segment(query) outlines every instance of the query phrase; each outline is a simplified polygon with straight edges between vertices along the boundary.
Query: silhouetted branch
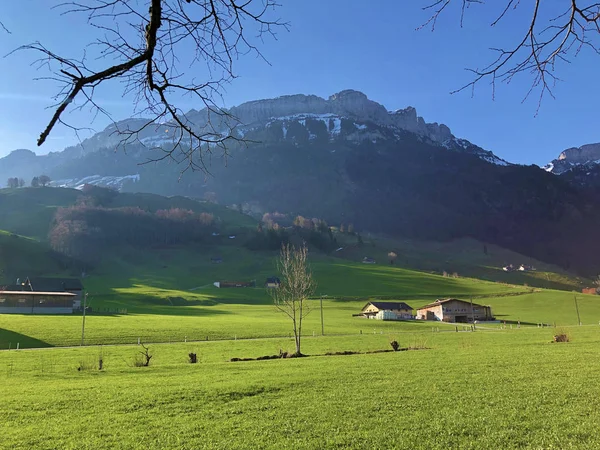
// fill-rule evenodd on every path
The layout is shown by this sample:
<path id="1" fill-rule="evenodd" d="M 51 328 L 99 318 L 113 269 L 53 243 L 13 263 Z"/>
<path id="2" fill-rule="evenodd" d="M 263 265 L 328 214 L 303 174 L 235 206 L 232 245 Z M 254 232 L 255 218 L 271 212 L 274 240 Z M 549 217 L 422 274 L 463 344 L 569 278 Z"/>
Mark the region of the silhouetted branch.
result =
<path id="1" fill-rule="evenodd" d="M 459 92 L 469 88 L 474 89 L 475 85 L 484 79 L 490 78 L 494 97 L 496 81 L 509 83 L 519 74 L 530 74 L 533 78 L 532 84 L 526 95 L 525 100 L 535 89 L 540 91 L 538 109 L 545 94 L 553 96 L 552 90 L 559 79 L 555 74 L 557 62 L 569 62 L 569 58 L 577 55 L 583 48 L 587 48 L 600 55 L 600 3 L 578 0 L 561 0 L 565 8 L 558 14 L 551 14 L 548 20 L 543 7 L 541 0 L 504 0 L 503 9 L 490 25 L 495 26 L 507 17 L 509 13 L 527 4 L 532 7 L 531 18 L 527 27 L 516 45 L 508 48 L 491 48 L 498 55 L 491 63 L 481 69 L 468 69 L 473 75 L 473 80 L 453 92 Z M 466 9 L 473 4 L 486 5 L 486 0 L 437 0 L 423 9 L 434 11 L 423 27 L 430 25 L 433 31 L 439 16 L 455 4 L 460 4 L 460 20 L 462 25 Z M 554 2 L 550 7 L 555 7 L 558 2 Z"/>
<path id="2" fill-rule="evenodd" d="M 150 116 L 147 122 L 135 129 L 122 129 L 115 123 L 115 131 L 123 135 L 120 144 L 139 142 L 139 133 L 151 125 L 168 126 L 172 131 L 172 145 L 164 149 L 164 156 L 152 160 L 170 158 L 187 164 L 186 168 L 206 170 L 202 156 L 217 149 L 226 155 L 228 143 L 244 141 L 233 133 L 237 120 L 217 104 L 225 84 L 235 78 L 234 63 L 243 54 L 253 53 L 262 58 L 261 53 L 250 38 L 248 33 L 261 40 L 266 35 L 274 37 L 277 26 L 287 29 L 287 23 L 269 17 L 270 12 L 278 6 L 274 0 L 148 0 L 137 2 L 125 0 L 80 0 L 61 4 L 65 14 L 83 14 L 87 16 L 88 23 L 104 35 L 85 48 L 82 59 L 68 58 L 57 54 L 38 42 L 23 46 L 19 49 L 32 50 L 42 54 L 37 67 L 50 71 L 51 75 L 45 78 L 59 83 L 54 113 L 38 140 L 38 145 L 42 145 L 67 110 L 89 106 L 96 112 L 110 117 L 109 112 L 94 101 L 95 88 L 112 80 L 119 81 L 124 85 L 124 95 L 133 95 L 136 114 Z M 195 117 L 190 117 L 176 106 L 183 96 L 189 96 L 200 105 L 200 114 L 194 110 Z M 86 52 L 91 50 L 97 54 L 88 59 Z M 201 73 L 201 82 L 192 73 Z M 74 106 L 76 101 L 83 101 L 82 105 Z"/>

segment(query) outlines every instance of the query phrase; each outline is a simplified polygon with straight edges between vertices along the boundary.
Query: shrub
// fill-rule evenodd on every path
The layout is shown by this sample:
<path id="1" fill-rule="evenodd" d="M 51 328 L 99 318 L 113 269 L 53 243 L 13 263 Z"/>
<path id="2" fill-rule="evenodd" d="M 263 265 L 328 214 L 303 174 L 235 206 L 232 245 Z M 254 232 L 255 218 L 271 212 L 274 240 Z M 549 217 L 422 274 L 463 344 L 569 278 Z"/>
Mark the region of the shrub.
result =
<path id="1" fill-rule="evenodd" d="M 87 359 L 82 359 L 79 361 L 79 365 L 77 368 L 78 371 L 82 371 L 95 370 L 96 368 L 96 363 L 94 359 L 90 358 L 85 358 Z"/>
<path id="2" fill-rule="evenodd" d="M 400 347 L 398 342 L 395 340 L 394 340 L 390 342 L 390 344 L 394 351 L 396 352 L 398 351 Z"/>
<path id="3" fill-rule="evenodd" d="M 561 333 L 553 336 L 553 341 L 556 342 L 569 342 L 569 336 L 565 333 Z"/>

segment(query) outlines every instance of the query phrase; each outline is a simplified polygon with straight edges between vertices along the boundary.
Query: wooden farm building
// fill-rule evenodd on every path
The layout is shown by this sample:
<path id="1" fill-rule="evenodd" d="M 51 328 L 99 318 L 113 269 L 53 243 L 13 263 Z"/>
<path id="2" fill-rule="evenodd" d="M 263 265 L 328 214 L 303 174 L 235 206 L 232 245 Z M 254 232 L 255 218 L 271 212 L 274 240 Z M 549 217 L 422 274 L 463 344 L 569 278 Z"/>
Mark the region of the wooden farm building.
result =
<path id="1" fill-rule="evenodd" d="M 81 308 L 81 301 L 83 293 L 83 286 L 80 280 L 75 278 L 54 278 L 38 277 L 36 278 L 27 278 L 21 282 L 19 278 L 15 285 L 5 286 L 0 292 L 0 313 L 37 314 L 69 314 Z"/>
<path id="2" fill-rule="evenodd" d="M 413 308 L 403 302 L 368 302 L 362 309 L 360 315 L 361 316 L 369 318 L 373 318 L 383 320 L 395 320 L 414 319 Z"/>
<path id="3" fill-rule="evenodd" d="M 68 292 L 20 291 L 13 291 L 5 290 L 0 292 L 0 313 L 29 314 L 73 314 L 75 294 Z"/>
<path id="4" fill-rule="evenodd" d="M 446 299 L 439 299 L 432 303 L 424 306 L 418 309 L 416 318 L 422 320 L 434 320 L 455 323 L 467 323 L 475 320 L 480 321 L 485 321 L 494 320 L 490 306 L 486 306 L 459 299 L 451 298 Z"/>

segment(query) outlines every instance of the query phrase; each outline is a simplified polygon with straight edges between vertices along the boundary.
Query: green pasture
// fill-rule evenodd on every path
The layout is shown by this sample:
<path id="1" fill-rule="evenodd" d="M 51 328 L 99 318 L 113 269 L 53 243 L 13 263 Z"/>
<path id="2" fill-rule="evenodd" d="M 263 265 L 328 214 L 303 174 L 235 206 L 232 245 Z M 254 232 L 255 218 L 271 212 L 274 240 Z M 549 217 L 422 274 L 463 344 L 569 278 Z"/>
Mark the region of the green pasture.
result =
<path id="1" fill-rule="evenodd" d="M 108 261 L 84 281 L 93 312 L 86 317 L 85 344 L 130 344 L 138 342 L 176 342 L 289 336 L 291 328 L 285 317 L 275 309 L 265 288 L 215 288 L 212 283 L 218 280 L 256 280 L 259 287 L 269 275 L 275 274 L 275 253 L 251 253 L 232 244 L 219 247 L 224 263 L 210 264 L 210 252 L 197 249 L 171 249 L 157 250 L 153 253 Z M 308 301 L 312 311 L 304 323 L 303 333 L 308 337 L 321 334 L 320 299 L 322 294 L 325 331 L 326 335 L 347 335 L 425 332 L 434 327 L 449 327 L 448 325 L 425 322 L 385 322 L 354 317 L 369 299 L 401 300 L 416 308 L 441 297 L 457 297 L 491 305 L 498 320 L 535 327 L 539 323 L 566 325 L 578 324 L 574 295 L 568 292 L 537 289 L 465 278 L 452 278 L 385 265 L 366 265 L 345 260 L 315 255 L 310 263 L 319 287 L 314 298 Z M 35 347 L 80 345 L 81 340 L 82 315 L 54 316 L 6 315 L 0 315 L 0 349 Z M 597 324 L 600 320 L 600 297 L 577 295 L 581 321 L 585 324 Z M 497 329 L 498 324 L 481 325 Z"/>
<path id="2" fill-rule="evenodd" d="M 8 351 L 0 352 L 0 416 L 1 447 L 17 449 L 110 449 L 170 449 L 338 448 L 419 449 L 456 448 L 466 449 L 555 448 L 587 449 L 600 447 L 600 388 L 596 381 L 600 366 L 600 325 L 564 328 L 572 340 L 568 343 L 550 343 L 557 328 L 528 328 L 470 332 L 408 333 L 306 338 L 304 348 L 309 358 L 229 363 L 231 357 L 258 357 L 294 347 L 290 339 L 271 339 L 150 345 L 152 357 L 150 367 L 134 367 L 133 362 L 140 346 L 94 347 Z M 423 350 L 343 356 L 314 356 L 332 351 L 365 351 L 389 348 L 390 339 L 398 339 L 402 346 L 427 347 Z M 187 363 L 188 352 L 197 352 L 199 364 Z M 102 355 L 105 370 L 97 371 L 97 360 Z"/>

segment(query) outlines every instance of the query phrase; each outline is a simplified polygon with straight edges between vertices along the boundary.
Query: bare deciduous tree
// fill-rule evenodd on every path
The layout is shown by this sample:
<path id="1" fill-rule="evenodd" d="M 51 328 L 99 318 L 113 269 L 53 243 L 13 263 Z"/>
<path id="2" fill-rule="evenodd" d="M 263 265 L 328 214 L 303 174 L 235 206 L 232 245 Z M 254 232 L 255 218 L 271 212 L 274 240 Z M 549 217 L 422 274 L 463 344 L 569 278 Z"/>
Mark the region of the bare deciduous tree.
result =
<path id="1" fill-rule="evenodd" d="M 395 261 L 397 258 L 397 253 L 393 251 L 389 251 L 391 252 L 388 252 L 388 257 L 391 265 L 393 265 Z"/>
<path id="2" fill-rule="evenodd" d="M 526 28 L 516 33 L 520 35 L 513 46 L 491 49 L 496 55 L 489 64 L 477 69 L 468 69 L 474 78 L 454 92 L 472 89 L 481 81 L 485 79 L 490 80 L 494 94 L 497 81 L 509 83 L 517 76 L 524 74 L 532 76 L 532 84 L 525 97 L 526 98 L 535 91 L 539 91 L 538 108 L 545 94 L 553 96 L 553 88 L 559 79 L 556 70 L 559 63 L 567 63 L 585 49 L 600 55 L 600 3 L 587 0 L 563 0 L 552 2 L 543 2 L 539 0 L 506 0 L 502 1 L 470 0 L 435 0 L 423 9 L 432 11 L 430 18 L 422 27 L 429 26 L 433 31 L 438 20 L 442 14 L 454 8 L 459 9 L 461 27 L 466 18 L 467 10 L 472 7 L 483 7 L 498 8 L 490 26 L 495 27 L 512 14 L 530 14 Z"/>
<path id="3" fill-rule="evenodd" d="M 272 289 L 268 291 L 272 298 L 277 309 L 285 314 L 292 322 L 293 331 L 295 340 L 296 351 L 296 355 L 301 355 L 301 342 L 302 324 L 303 320 L 311 310 L 305 300 L 314 293 L 316 286 L 312 273 L 309 267 L 307 259 L 308 255 L 308 249 L 304 243 L 299 249 L 288 244 L 282 246 L 277 266 L 281 276 L 281 282 L 278 288 Z"/>
<path id="4" fill-rule="evenodd" d="M 132 128 L 121 129 L 115 122 L 115 131 L 123 136 L 122 144 L 139 142 L 139 133 L 148 128 L 166 123 L 174 133 L 170 133 L 172 144 L 159 159 L 172 158 L 186 163 L 187 168 L 206 169 L 202 156 L 218 148 L 226 154 L 226 143 L 241 140 L 233 130 L 236 120 L 218 105 L 224 85 L 235 77 L 234 64 L 240 56 L 250 53 L 263 57 L 254 42 L 268 35 L 274 37 L 277 27 L 287 28 L 288 24 L 270 16 L 277 5 L 276 0 L 146 0 L 140 1 L 118 0 L 80 0 L 66 2 L 60 5 L 64 14 L 81 14 L 87 17 L 88 24 L 103 36 L 84 48 L 83 57 L 78 59 L 60 55 L 39 42 L 19 47 L 40 53 L 39 66 L 51 74 L 45 77 L 59 84 L 54 113 L 38 139 L 38 146 L 43 144 L 58 122 L 70 126 L 63 121 L 66 110 L 90 107 L 97 114 L 103 114 L 110 118 L 110 113 L 93 97 L 98 88 L 112 82 L 120 82 L 124 87 L 124 94 L 133 96 L 137 115 L 148 118 Z M 187 116 L 178 105 L 184 97 L 188 97 L 205 108 L 202 123 Z M 230 132 L 223 132 L 224 125 Z"/>

